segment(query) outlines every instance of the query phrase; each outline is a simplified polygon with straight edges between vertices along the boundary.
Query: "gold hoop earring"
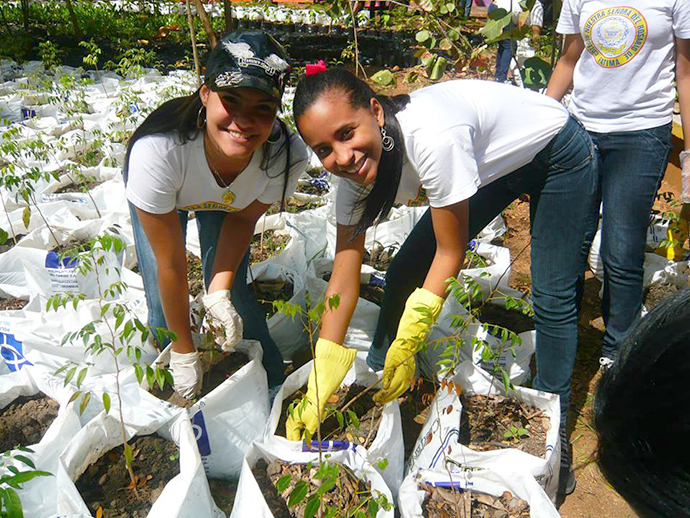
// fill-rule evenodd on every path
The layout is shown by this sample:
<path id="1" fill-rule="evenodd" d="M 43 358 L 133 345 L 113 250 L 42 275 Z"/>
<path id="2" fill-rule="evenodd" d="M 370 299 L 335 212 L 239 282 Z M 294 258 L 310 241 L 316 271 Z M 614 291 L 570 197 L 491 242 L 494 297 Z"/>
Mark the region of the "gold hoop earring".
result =
<path id="1" fill-rule="evenodd" d="M 206 119 L 205 106 L 204 107 L 203 103 L 198 112 L 196 120 L 196 125 L 199 130 L 203 129 L 206 123 Z"/>

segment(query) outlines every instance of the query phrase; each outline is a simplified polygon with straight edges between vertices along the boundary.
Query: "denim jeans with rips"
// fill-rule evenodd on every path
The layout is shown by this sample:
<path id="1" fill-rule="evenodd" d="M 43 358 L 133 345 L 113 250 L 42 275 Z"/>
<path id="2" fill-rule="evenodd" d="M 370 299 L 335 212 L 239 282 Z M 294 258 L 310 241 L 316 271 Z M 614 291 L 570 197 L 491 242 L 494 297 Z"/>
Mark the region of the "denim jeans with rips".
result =
<path id="1" fill-rule="evenodd" d="M 643 299 L 643 269 L 647 230 L 653 203 L 665 171 L 671 147 L 671 123 L 658 127 L 635 131 L 607 133 L 589 132 L 597 150 L 599 165 L 599 189 L 597 201 L 602 203 L 602 213 L 601 256 L 604 268 L 604 278 L 602 304 L 602 314 L 605 325 L 602 356 L 615 361 L 618 355 L 620 344 L 634 321 L 640 316 Z M 593 240 L 593 233 L 588 236 L 587 246 Z"/>
<path id="2" fill-rule="evenodd" d="M 269 387 L 277 386 L 284 381 L 284 367 L 282 355 L 268 331 L 265 312 L 254 296 L 246 281 L 249 262 L 249 252 L 247 251 L 236 273 L 231 292 L 231 300 L 243 321 L 244 338 L 258 340 L 263 347 L 263 364 L 267 372 Z M 142 277 L 149 314 L 148 323 L 152 326 L 166 328 L 166 323 L 159 291 L 156 259 L 149 242 L 139 220 L 135 207 L 129 202 L 129 207 L 134 234 L 135 246 L 140 273 Z M 226 213 L 221 211 L 197 211 L 195 217 L 198 229 L 201 248 L 204 283 L 206 290 L 210 284 L 218 238 Z M 188 215 L 186 211 L 178 210 L 183 234 L 186 238 Z M 128 176 L 125 171 L 125 183 Z"/>
<path id="3" fill-rule="evenodd" d="M 592 141 L 580 123 L 571 117 L 558 134 L 530 163 L 483 187 L 469 199 L 469 237 L 474 236 L 521 194 L 530 193 L 532 299 L 535 313 L 537 374 L 532 387 L 560 395 L 563 424 L 570 402 L 570 383 L 578 341 L 578 283 L 586 264 L 585 240 L 598 208 L 596 203 L 597 181 L 596 155 Z M 436 244 L 430 214 L 429 210 L 414 228 L 389 266 L 386 277 L 386 286 L 374 339 L 366 361 L 375 370 L 383 369 L 386 352 L 394 339 L 407 297 L 423 283 L 435 254 Z"/>

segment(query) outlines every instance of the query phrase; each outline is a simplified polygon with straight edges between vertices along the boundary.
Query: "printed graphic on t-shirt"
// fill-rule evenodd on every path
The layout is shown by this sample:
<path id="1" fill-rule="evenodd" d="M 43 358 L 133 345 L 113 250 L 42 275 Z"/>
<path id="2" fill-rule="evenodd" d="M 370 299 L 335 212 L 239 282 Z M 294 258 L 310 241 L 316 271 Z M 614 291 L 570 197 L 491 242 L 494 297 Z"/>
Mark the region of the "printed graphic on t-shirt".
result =
<path id="1" fill-rule="evenodd" d="M 591 54 L 599 65 L 605 68 L 617 68 L 623 66 L 634 58 L 645 44 L 648 33 L 648 27 L 647 22 L 640 12 L 630 7 L 621 6 L 606 8 L 593 13 L 587 20 L 584 26 L 584 39 L 587 51 Z"/>
<path id="2" fill-rule="evenodd" d="M 215 201 L 207 201 L 199 204 L 195 204 L 181 208 L 184 210 L 191 211 L 208 210 L 215 210 L 229 212 L 237 212 L 241 210 L 231 206 L 237 196 L 232 191 L 228 190 L 222 197 L 224 203 L 220 203 Z"/>
<path id="3" fill-rule="evenodd" d="M 409 199 L 406 205 L 410 207 L 417 207 L 430 204 L 427 196 L 426 191 L 422 186 L 420 186 L 417 194 L 414 199 Z"/>

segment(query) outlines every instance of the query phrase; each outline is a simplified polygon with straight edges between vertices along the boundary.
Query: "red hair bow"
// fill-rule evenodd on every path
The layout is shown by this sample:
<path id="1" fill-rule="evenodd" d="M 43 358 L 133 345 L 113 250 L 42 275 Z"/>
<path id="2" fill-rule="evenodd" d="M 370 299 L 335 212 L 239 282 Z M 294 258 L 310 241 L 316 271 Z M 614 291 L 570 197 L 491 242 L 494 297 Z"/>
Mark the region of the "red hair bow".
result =
<path id="1" fill-rule="evenodd" d="M 316 64 L 306 64 L 306 76 L 315 75 L 326 71 L 327 69 L 325 62 L 323 60 L 319 60 Z"/>

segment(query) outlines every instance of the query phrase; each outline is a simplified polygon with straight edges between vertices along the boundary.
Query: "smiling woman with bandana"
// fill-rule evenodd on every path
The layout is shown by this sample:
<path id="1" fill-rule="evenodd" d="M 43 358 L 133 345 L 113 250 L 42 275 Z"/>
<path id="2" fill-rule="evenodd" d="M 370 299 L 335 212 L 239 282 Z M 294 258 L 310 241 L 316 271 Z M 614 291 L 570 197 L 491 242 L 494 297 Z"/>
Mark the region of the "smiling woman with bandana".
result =
<path id="1" fill-rule="evenodd" d="M 262 32 L 236 31 L 223 37 L 208 58 L 204 84 L 191 96 L 170 100 L 154 111 L 134 133 L 128 147 L 125 170 L 126 190 L 133 225 L 138 262 L 143 279 L 151 326 L 166 327 L 175 334 L 170 363 L 176 389 L 183 397 L 194 397 L 201 385 L 201 371 L 190 329 L 189 299 L 185 246 L 185 233 L 189 211 L 194 211 L 199 232 L 206 294 L 202 300 L 208 312 L 223 323 L 226 337 L 223 349 L 230 352 L 242 337 L 260 340 L 264 352 L 263 362 L 268 374 L 269 387 L 279 386 L 284 377 L 282 357 L 268 332 L 264 313 L 247 286 L 248 248 L 256 221 L 270 206 L 293 192 L 306 160 L 306 147 L 276 117 L 289 69 L 286 52 L 272 37 Z"/>

